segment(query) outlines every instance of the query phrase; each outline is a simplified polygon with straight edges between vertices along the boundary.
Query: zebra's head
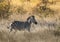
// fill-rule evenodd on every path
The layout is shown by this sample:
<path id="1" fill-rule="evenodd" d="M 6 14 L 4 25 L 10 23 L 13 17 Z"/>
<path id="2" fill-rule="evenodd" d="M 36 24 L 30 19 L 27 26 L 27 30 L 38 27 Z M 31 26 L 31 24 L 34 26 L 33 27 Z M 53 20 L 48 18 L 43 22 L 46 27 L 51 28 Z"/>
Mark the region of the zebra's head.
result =
<path id="1" fill-rule="evenodd" d="M 27 18 L 27 22 L 30 23 L 38 24 L 37 23 L 37 22 L 35 18 L 35 16 L 31 16 Z"/>

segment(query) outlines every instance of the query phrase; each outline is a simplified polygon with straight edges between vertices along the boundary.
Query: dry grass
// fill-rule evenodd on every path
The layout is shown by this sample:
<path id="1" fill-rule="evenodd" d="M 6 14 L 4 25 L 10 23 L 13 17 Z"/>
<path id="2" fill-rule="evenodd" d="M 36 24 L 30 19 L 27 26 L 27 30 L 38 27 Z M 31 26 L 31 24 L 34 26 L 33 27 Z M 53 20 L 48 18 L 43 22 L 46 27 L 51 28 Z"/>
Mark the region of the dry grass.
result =
<path id="1" fill-rule="evenodd" d="M 49 27 L 43 24 L 44 23 L 46 22 L 42 21 L 41 21 L 36 25 L 32 24 L 31 31 L 32 32 L 25 31 L 27 30 L 23 31 L 16 31 L 18 32 L 14 33 L 15 31 L 13 29 L 13 31 L 9 33 L 9 29 L 7 29 L 7 26 L 9 22 L 8 20 L 1 20 L 0 25 L 0 42 L 60 42 L 60 33 L 59 35 L 60 32 L 55 31 L 58 29 L 55 30 L 53 25 L 51 28 L 51 26 Z M 42 24 L 39 23 L 41 22 Z M 57 28 L 57 27 L 56 26 L 56 28 Z"/>
<path id="2" fill-rule="evenodd" d="M 28 32 L 24 31 L 26 32 L 21 31 L 15 32 L 17 33 L 11 32 L 9 35 L 9 32 L 4 31 L 0 31 L 0 42 L 60 42 L 60 36 L 55 36 L 53 31 L 45 30 L 44 31 L 40 31 L 36 32 L 32 33 L 34 32 Z"/>

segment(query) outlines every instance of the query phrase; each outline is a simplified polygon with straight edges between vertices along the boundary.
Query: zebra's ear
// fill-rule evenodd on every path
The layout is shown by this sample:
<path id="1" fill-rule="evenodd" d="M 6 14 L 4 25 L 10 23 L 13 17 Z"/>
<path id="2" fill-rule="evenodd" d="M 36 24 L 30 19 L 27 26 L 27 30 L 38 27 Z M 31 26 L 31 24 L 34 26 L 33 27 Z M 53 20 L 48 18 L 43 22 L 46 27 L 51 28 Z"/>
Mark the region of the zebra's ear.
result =
<path id="1" fill-rule="evenodd" d="M 36 16 L 31 16 L 31 19 L 34 19 L 35 17 Z"/>
<path id="2" fill-rule="evenodd" d="M 31 17 L 34 18 L 34 16 Z"/>

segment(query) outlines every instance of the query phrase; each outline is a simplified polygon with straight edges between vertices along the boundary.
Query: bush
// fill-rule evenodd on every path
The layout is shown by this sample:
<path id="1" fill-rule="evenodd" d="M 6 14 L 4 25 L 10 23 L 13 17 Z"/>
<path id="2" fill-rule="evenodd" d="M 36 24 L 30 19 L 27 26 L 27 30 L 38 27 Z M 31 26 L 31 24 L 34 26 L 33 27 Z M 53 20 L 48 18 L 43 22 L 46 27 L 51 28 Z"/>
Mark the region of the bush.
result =
<path id="1" fill-rule="evenodd" d="M 38 15 L 41 16 L 46 17 L 50 16 L 54 16 L 55 11 L 49 8 L 45 8 L 44 6 L 39 6 L 39 9 L 38 7 L 34 8 L 33 13 Z"/>
<path id="2" fill-rule="evenodd" d="M 4 18 L 8 17 L 9 13 L 8 15 L 9 11 L 10 5 L 8 1 L 7 0 L 3 0 L 1 1 L 0 2 L 0 18 Z"/>
<path id="3" fill-rule="evenodd" d="M 24 7 L 18 7 L 17 10 L 18 13 L 22 14 L 26 14 L 28 12 L 24 9 L 22 8 Z"/>
<path id="4" fill-rule="evenodd" d="M 56 36 L 60 36 L 60 26 L 58 26 L 54 31 L 54 35 Z"/>
<path id="5" fill-rule="evenodd" d="M 47 0 L 42 0 L 41 3 L 40 3 L 34 8 L 33 12 L 37 14 L 37 12 L 39 16 L 39 14 L 45 17 L 49 16 L 53 16 L 55 12 L 54 10 L 49 7 L 49 6 L 51 3 Z M 54 3 L 53 2 L 53 4 L 54 4 Z"/>

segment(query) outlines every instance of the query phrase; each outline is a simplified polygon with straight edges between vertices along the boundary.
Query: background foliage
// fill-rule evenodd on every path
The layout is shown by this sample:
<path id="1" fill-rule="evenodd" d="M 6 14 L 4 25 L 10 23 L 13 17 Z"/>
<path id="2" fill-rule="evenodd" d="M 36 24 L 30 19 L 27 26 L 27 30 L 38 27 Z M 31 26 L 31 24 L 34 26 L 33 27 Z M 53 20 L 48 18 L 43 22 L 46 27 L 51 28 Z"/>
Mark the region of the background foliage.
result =
<path id="1" fill-rule="evenodd" d="M 9 11 L 10 5 L 8 1 L 6 0 L 0 0 L 0 18 L 4 18 L 8 17 L 9 13 L 8 15 Z"/>

